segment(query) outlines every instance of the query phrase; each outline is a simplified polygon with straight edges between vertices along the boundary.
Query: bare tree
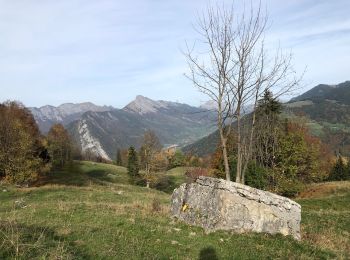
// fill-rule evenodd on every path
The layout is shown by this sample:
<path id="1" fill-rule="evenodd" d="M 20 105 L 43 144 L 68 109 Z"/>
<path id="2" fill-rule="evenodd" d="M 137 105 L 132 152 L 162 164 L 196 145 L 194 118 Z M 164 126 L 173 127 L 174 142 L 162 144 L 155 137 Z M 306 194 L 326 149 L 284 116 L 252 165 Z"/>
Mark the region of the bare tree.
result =
<path id="1" fill-rule="evenodd" d="M 235 14 L 233 7 L 221 6 L 208 7 L 205 13 L 198 18 L 197 30 L 202 39 L 200 52 L 194 52 L 195 44 L 192 49 L 187 46 L 186 56 L 191 73 L 187 76 L 199 90 L 208 96 L 216 104 L 217 116 L 217 122 L 224 161 L 226 179 L 230 181 L 230 170 L 227 151 L 227 139 L 232 129 L 233 122 L 235 122 L 237 135 L 236 139 L 237 147 L 237 161 L 236 182 L 244 183 L 244 174 L 252 154 L 257 102 L 266 90 L 270 90 L 277 97 L 288 93 L 298 85 L 300 78 L 296 78 L 291 62 L 292 54 L 285 55 L 278 49 L 274 56 L 268 56 L 264 41 L 268 18 L 262 11 L 260 3 L 255 10 L 252 4 L 249 10 L 245 10 L 240 14 Z M 254 111 L 247 117 L 245 116 L 248 106 Z"/>

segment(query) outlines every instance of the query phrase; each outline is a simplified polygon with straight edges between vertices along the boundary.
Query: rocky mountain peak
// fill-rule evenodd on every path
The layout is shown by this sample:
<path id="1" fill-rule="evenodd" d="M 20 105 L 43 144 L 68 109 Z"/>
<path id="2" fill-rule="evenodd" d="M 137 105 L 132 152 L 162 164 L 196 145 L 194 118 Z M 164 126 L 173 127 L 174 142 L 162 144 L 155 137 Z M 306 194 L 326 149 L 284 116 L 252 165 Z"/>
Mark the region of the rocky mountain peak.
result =
<path id="1" fill-rule="evenodd" d="M 153 113 L 157 112 L 160 108 L 165 108 L 167 107 L 167 103 L 162 101 L 155 101 L 141 95 L 137 95 L 135 100 L 131 102 L 126 106 L 125 106 L 123 110 L 136 113 L 143 115 L 144 114 Z"/>

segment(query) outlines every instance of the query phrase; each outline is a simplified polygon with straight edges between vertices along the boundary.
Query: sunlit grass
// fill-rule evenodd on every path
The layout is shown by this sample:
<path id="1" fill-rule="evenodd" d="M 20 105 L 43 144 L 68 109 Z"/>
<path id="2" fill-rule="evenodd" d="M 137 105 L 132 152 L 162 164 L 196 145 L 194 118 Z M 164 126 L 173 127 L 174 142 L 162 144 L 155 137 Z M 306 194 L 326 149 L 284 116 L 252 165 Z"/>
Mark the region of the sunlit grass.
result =
<path id="1" fill-rule="evenodd" d="M 20 189 L 10 186 L 0 186 L 0 259 L 14 258 L 23 259 L 33 258 L 62 259 L 207 259 L 215 257 L 222 259 L 302 258 L 306 259 L 319 258 L 349 258 L 348 252 L 350 219 L 349 211 L 350 189 L 346 188 L 334 193 L 317 198 L 299 199 L 303 209 L 302 228 L 303 242 L 298 242 L 289 237 L 254 234 L 241 235 L 222 232 L 207 234 L 200 228 L 189 226 L 171 219 L 169 215 L 170 199 L 171 195 L 163 192 L 131 185 L 125 168 L 110 165 L 79 162 L 63 171 L 53 172 L 43 186 L 34 188 Z M 174 178 L 176 185 L 184 180 L 184 168 L 179 168 L 166 173 Z M 160 201 L 160 210 L 155 210 L 153 204 L 155 197 Z"/>

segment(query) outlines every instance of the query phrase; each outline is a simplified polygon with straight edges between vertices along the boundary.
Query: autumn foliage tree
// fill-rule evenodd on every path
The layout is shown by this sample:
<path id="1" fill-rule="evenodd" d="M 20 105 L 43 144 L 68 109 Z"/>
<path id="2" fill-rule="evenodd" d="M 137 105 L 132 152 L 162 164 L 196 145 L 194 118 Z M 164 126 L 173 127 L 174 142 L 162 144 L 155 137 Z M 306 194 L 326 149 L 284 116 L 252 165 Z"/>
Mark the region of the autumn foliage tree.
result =
<path id="1" fill-rule="evenodd" d="M 142 169 L 145 171 L 144 177 L 146 182 L 147 187 L 149 187 L 152 180 L 155 172 L 160 171 L 161 166 L 166 166 L 166 157 L 163 155 L 161 153 L 162 146 L 156 134 L 153 131 L 149 130 L 145 132 L 139 154 L 140 154 L 140 161 Z"/>
<path id="2" fill-rule="evenodd" d="M 60 124 L 56 124 L 51 127 L 51 128 L 48 133 L 47 137 L 48 145 L 48 149 L 51 159 L 52 165 L 55 167 L 63 167 L 66 163 L 71 161 L 72 151 L 72 147 L 73 147 L 71 139 L 66 129 Z"/>
<path id="3" fill-rule="evenodd" d="M 14 102 L 7 102 L 0 104 L 0 178 L 11 183 L 24 184 L 28 184 L 37 180 L 39 176 L 47 171 L 47 155 L 43 140 L 32 114 L 22 104 Z"/>

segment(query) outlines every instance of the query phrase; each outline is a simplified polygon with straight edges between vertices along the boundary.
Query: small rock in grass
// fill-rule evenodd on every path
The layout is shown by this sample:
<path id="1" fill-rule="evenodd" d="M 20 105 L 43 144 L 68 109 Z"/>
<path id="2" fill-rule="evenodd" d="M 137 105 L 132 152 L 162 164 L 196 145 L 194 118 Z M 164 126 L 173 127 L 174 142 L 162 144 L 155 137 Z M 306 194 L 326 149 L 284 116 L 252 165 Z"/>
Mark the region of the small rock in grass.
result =
<path id="1" fill-rule="evenodd" d="M 196 233 L 194 232 L 190 232 L 190 234 L 188 235 L 192 236 L 196 236 Z"/>
<path id="2" fill-rule="evenodd" d="M 181 231 L 181 229 L 179 228 L 173 228 L 173 230 L 177 232 Z"/>
<path id="3" fill-rule="evenodd" d="M 172 243 L 170 244 L 174 245 L 178 245 L 179 243 L 179 242 L 174 240 L 170 242 Z"/>
<path id="4" fill-rule="evenodd" d="M 82 240 L 77 240 L 73 242 L 77 245 L 83 245 L 86 243 Z"/>
<path id="5" fill-rule="evenodd" d="M 220 238 L 220 242 L 224 242 L 224 239 Z"/>
<path id="6" fill-rule="evenodd" d="M 123 193 L 123 191 L 117 191 L 117 193 L 116 191 L 117 195 L 122 195 Z"/>
<path id="7" fill-rule="evenodd" d="M 6 192 L 8 191 L 5 189 L 1 191 Z"/>
<path id="8" fill-rule="evenodd" d="M 158 239 L 157 238 L 156 243 L 160 243 L 161 241 L 162 240 Z"/>
<path id="9" fill-rule="evenodd" d="M 16 208 L 22 208 L 22 209 L 27 207 L 27 205 L 26 205 L 24 200 L 22 197 L 20 200 L 16 200 L 14 203 Z"/>

